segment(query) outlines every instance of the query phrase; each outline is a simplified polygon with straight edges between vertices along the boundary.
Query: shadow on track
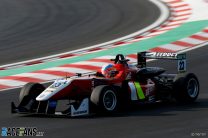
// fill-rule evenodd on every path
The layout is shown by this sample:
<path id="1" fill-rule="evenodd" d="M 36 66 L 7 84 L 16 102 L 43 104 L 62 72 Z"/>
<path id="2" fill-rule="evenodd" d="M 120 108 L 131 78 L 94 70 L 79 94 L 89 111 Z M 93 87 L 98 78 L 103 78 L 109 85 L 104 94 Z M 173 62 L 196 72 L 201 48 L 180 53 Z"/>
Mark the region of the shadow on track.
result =
<path id="1" fill-rule="evenodd" d="M 197 102 L 188 104 L 179 104 L 171 102 L 172 103 L 158 103 L 142 105 L 134 105 L 118 112 L 117 113 L 107 114 L 93 114 L 89 116 L 75 117 L 70 117 L 65 115 L 61 116 L 53 115 L 35 114 L 23 115 L 18 115 L 15 117 L 21 117 L 40 118 L 58 118 L 63 119 L 61 118 L 78 119 L 91 119 L 108 118 L 127 117 L 138 116 L 136 117 L 143 116 L 147 116 L 151 117 L 158 116 L 177 116 L 177 112 L 194 112 L 199 111 L 202 109 L 208 109 L 208 100 L 206 99 L 199 99 Z"/>

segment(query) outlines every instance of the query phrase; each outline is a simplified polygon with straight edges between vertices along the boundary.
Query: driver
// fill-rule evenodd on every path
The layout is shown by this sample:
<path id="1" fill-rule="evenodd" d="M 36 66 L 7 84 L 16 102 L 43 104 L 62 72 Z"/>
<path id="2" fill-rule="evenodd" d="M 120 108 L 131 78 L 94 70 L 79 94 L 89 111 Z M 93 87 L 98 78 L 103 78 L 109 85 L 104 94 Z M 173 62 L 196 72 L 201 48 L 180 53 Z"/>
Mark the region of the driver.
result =
<path id="1" fill-rule="evenodd" d="M 107 64 L 103 66 L 101 70 L 101 74 L 102 73 L 104 77 L 109 78 L 115 77 L 118 72 L 117 71 L 113 64 Z"/>
<path id="2" fill-rule="evenodd" d="M 122 64 L 119 63 L 115 64 L 108 64 L 103 66 L 101 70 L 101 73 L 107 78 L 112 78 L 116 80 L 117 79 L 121 81 L 121 80 L 125 80 L 126 74 L 126 70 L 128 69 L 128 65 L 126 64 Z"/>
<path id="3" fill-rule="evenodd" d="M 126 57 L 122 56 L 124 55 L 118 54 L 115 59 L 111 59 L 111 61 L 114 61 L 114 64 L 108 64 L 103 66 L 101 70 L 101 72 L 97 72 L 98 76 L 100 75 L 101 76 L 105 76 L 103 77 L 111 79 L 114 83 L 119 83 L 123 81 L 129 79 L 127 80 L 131 79 L 132 75 L 131 76 L 132 69 L 135 70 L 130 66 L 129 66 L 127 62 L 130 60 L 124 58 Z"/>

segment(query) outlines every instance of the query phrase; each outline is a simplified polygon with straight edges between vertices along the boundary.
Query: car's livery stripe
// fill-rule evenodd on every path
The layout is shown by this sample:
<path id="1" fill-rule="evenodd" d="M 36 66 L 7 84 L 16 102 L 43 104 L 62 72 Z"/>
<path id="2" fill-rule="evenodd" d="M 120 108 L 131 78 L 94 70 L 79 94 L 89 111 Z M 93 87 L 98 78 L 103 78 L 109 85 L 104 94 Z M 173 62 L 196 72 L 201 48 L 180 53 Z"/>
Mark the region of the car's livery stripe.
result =
<path id="1" fill-rule="evenodd" d="M 131 100 L 136 101 L 134 100 L 138 100 L 137 93 L 137 91 L 134 83 L 133 82 L 129 82 L 128 84 L 131 92 Z"/>
<path id="2" fill-rule="evenodd" d="M 145 96 L 143 91 L 139 82 L 134 82 L 135 88 L 136 86 L 137 94 L 140 100 L 145 99 Z"/>

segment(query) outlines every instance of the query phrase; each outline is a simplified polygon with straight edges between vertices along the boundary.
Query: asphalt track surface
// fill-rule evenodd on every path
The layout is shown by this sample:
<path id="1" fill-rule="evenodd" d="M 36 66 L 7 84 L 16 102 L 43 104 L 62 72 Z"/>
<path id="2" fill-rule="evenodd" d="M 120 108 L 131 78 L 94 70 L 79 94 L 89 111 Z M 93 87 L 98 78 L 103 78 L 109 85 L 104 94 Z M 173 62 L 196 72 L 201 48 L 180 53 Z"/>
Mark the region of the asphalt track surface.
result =
<path id="1" fill-rule="evenodd" d="M 67 137 L 80 138 L 119 138 L 150 138 L 154 137 L 165 138 L 187 138 L 192 137 L 191 134 L 196 135 L 196 133 L 208 135 L 208 94 L 207 87 L 208 66 L 207 62 L 208 54 L 208 46 L 203 47 L 187 53 L 188 72 L 194 72 L 198 76 L 200 83 L 200 94 L 196 103 L 185 105 L 180 105 L 175 103 L 146 105 L 137 107 L 109 116 L 94 116 L 82 118 L 49 117 L 45 116 L 28 115 L 12 115 L 10 112 L 10 101 L 14 101 L 17 103 L 19 89 L 0 92 L 0 127 L 37 127 L 39 131 L 43 131 L 46 138 L 47 137 L 52 137 L 63 138 Z M 176 62 L 162 60 L 149 63 L 147 64 L 151 66 L 160 66 L 166 68 L 170 74 L 176 72 Z"/>
<path id="2" fill-rule="evenodd" d="M 41 57 L 77 49 L 108 41 L 130 34 L 147 26 L 154 22 L 158 17 L 160 13 L 158 7 L 146 0 L 0 0 L 0 20 L 1 18 L 0 27 L 0 65 L 35 58 Z"/>

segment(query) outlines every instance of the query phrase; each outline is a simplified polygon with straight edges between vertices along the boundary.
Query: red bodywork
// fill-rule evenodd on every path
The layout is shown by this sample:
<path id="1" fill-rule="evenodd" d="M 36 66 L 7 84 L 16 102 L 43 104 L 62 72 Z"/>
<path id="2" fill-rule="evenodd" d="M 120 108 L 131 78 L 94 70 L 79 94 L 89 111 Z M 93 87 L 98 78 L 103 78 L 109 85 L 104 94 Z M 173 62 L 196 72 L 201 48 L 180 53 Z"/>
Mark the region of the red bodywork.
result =
<path id="1" fill-rule="evenodd" d="M 110 78 L 100 77 L 96 75 L 87 76 L 79 77 L 72 79 L 71 83 L 66 87 L 61 90 L 51 98 L 55 100 L 66 99 L 80 100 L 86 97 L 90 97 L 91 94 L 93 90 L 96 86 L 103 85 L 117 86 L 121 88 L 123 87 L 123 82 L 134 82 L 135 80 L 136 72 L 140 69 L 135 66 L 134 68 L 128 66 L 124 64 L 117 64 L 116 67 L 118 71 L 117 75 L 114 77 Z M 154 86 L 154 82 L 149 79 L 149 80 L 144 81 L 140 82 L 140 85 L 143 91 L 145 96 L 155 95 L 154 94 L 155 89 Z M 131 90 L 128 88 L 126 90 L 130 96 L 131 93 Z"/>

